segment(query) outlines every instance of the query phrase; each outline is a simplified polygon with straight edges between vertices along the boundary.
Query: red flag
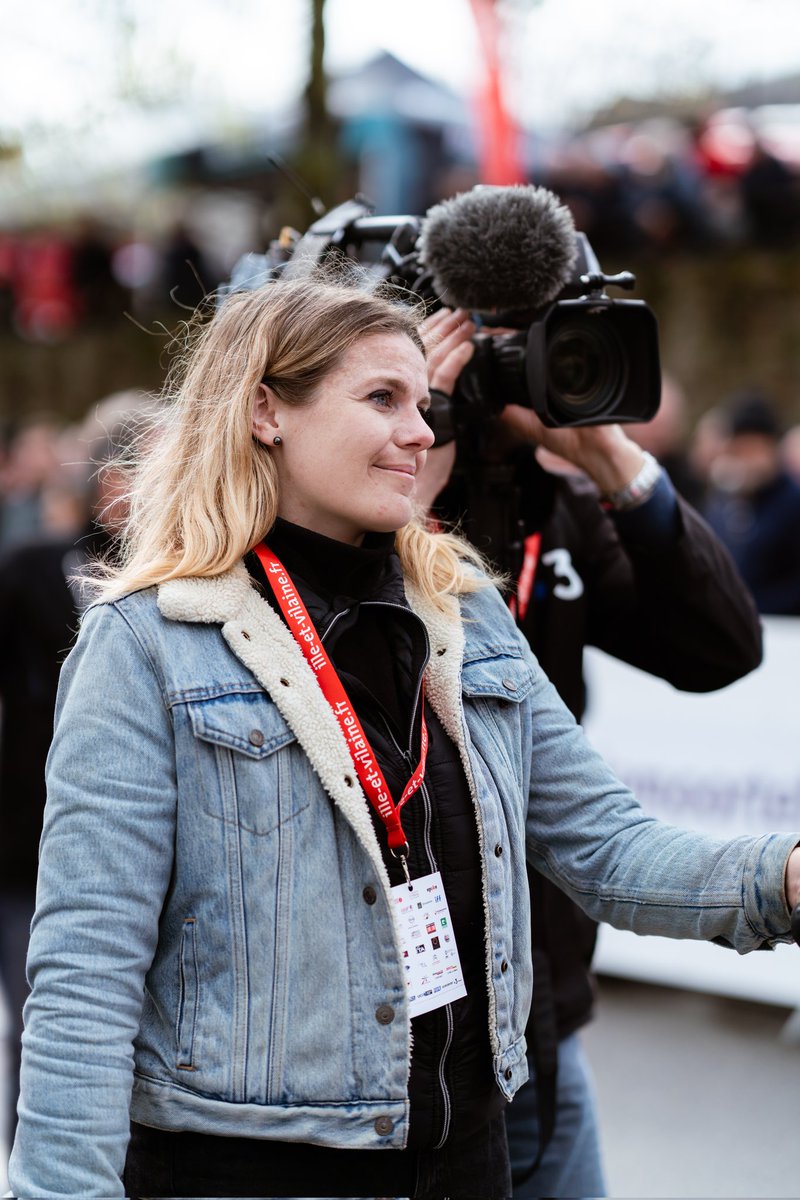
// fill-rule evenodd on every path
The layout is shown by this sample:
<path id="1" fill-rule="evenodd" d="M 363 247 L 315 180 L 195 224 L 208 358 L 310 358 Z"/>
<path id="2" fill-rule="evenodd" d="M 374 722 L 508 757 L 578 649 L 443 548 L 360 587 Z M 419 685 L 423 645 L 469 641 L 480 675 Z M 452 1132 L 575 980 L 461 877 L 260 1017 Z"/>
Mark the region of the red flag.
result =
<path id="1" fill-rule="evenodd" d="M 502 93 L 502 65 L 500 51 L 500 22 L 494 0 L 470 0 L 486 68 L 485 80 L 477 98 L 477 112 L 479 127 L 479 158 L 481 181 L 487 184 L 506 185 L 527 182 L 520 156 L 519 131 L 504 105 Z"/>

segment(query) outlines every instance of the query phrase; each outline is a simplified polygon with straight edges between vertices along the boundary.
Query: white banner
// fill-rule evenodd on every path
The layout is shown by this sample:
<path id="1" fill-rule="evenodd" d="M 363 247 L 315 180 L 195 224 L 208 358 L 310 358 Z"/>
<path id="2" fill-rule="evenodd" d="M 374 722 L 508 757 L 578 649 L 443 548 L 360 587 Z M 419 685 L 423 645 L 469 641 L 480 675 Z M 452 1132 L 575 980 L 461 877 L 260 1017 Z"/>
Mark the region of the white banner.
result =
<path id="1" fill-rule="evenodd" d="M 647 812 L 668 822 L 722 836 L 773 831 L 800 831 L 800 618 L 764 618 L 764 662 L 757 671 L 720 692 L 700 695 L 678 692 L 669 685 L 591 649 L 586 656 L 588 703 L 584 725 L 588 736 L 622 780 L 632 788 Z M 757 953 L 744 958 L 713 945 L 641 937 L 602 926 L 595 962 L 597 971 L 800 1007 L 800 948 L 780 946 L 774 953 Z"/>

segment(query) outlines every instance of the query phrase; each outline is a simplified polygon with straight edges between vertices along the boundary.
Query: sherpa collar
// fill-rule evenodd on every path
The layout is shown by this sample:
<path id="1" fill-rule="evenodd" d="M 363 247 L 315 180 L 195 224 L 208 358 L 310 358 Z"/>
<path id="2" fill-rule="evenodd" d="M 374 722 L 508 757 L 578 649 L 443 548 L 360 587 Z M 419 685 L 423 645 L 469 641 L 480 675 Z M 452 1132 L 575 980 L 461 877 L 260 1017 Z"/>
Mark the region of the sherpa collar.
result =
<path id="1" fill-rule="evenodd" d="M 388 881 L 366 800 L 355 778 L 346 741 L 309 665 L 287 627 L 269 603 L 255 589 L 243 563 L 217 577 L 174 579 L 158 586 L 158 608 L 168 620 L 222 625 L 221 633 L 230 648 L 267 691 L 299 742 L 327 792 L 345 815 L 379 871 L 388 889 Z M 457 601 L 453 597 L 445 614 L 435 608 L 410 585 L 405 585 L 410 606 L 427 628 L 432 653 L 425 675 L 427 697 L 445 729 L 459 749 L 463 763 L 468 764 L 460 701 L 460 674 L 464 645 L 464 634 Z"/>

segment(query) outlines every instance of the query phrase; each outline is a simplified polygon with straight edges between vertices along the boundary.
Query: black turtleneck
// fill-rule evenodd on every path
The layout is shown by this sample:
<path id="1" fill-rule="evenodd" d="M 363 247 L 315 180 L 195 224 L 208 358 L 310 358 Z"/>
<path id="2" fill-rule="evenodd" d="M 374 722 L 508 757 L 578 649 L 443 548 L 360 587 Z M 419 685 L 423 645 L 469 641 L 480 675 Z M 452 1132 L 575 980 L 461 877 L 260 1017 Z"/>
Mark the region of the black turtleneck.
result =
<path id="1" fill-rule="evenodd" d="M 394 550 L 394 534 L 367 534 L 361 547 L 339 542 L 279 518 L 265 541 L 289 573 L 357 709 L 361 690 L 386 713 L 403 748 L 409 745 L 414 686 L 411 680 L 423 670 L 427 647 L 421 625 L 408 610 L 399 560 Z M 246 566 L 277 613 L 282 613 L 255 553 L 246 556 Z M 398 606 L 395 613 L 383 605 Z"/>
<path id="2" fill-rule="evenodd" d="M 357 546 L 330 538 L 278 517 L 265 541 L 297 582 L 298 575 L 310 585 L 315 594 L 335 608 L 337 598 L 347 598 L 347 604 L 371 597 L 392 571 L 390 561 L 394 553 L 395 533 L 367 533 L 362 544 Z M 259 562 L 252 552 L 246 560 L 250 569 L 252 561 Z"/>

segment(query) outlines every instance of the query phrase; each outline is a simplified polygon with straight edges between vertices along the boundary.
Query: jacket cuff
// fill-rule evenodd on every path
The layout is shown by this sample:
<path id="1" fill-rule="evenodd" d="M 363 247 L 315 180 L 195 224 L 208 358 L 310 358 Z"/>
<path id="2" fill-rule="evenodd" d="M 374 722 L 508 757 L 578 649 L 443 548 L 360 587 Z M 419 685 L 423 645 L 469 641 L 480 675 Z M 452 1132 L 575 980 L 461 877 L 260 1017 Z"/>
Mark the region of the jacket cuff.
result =
<path id="1" fill-rule="evenodd" d="M 647 500 L 635 507 L 620 511 L 608 510 L 624 542 L 644 543 L 652 550 L 671 548 L 681 533 L 681 521 L 675 491 L 667 473 L 662 471 L 654 490 Z"/>
<path id="2" fill-rule="evenodd" d="M 746 918 L 756 934 L 767 944 L 793 941 L 790 926 L 790 913 L 786 903 L 785 886 L 785 875 L 787 859 L 800 842 L 797 834 L 776 834 L 766 834 L 756 841 L 746 860 L 743 878 L 743 904 Z"/>

